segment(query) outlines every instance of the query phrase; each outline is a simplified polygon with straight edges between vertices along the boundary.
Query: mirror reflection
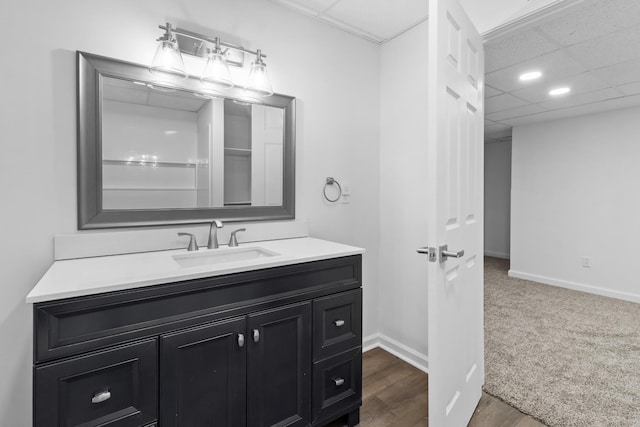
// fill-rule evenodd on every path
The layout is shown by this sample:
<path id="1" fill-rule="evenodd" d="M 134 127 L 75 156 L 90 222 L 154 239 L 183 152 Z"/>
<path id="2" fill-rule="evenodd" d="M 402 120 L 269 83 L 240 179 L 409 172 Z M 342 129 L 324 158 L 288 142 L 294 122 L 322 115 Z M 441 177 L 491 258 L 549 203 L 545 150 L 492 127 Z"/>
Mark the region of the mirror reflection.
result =
<path id="1" fill-rule="evenodd" d="M 105 76 L 102 80 L 101 148 L 102 166 L 102 208 L 108 210 L 214 208 L 241 206 L 283 206 L 284 109 L 276 107 L 211 96 L 187 90 L 160 87 L 147 83 Z"/>

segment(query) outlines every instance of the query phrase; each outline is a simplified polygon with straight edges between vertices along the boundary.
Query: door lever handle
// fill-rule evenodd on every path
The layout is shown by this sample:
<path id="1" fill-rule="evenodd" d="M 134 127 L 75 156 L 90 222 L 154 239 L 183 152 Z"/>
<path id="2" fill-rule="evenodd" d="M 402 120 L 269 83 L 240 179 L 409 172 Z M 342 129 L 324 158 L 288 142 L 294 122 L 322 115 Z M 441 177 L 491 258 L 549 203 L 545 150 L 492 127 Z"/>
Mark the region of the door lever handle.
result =
<path id="1" fill-rule="evenodd" d="M 464 250 L 457 251 L 449 251 L 448 249 L 448 245 L 442 245 L 444 246 L 440 246 L 439 250 L 440 254 L 440 261 L 442 262 L 446 261 L 448 257 L 456 258 L 460 258 L 464 256 Z"/>

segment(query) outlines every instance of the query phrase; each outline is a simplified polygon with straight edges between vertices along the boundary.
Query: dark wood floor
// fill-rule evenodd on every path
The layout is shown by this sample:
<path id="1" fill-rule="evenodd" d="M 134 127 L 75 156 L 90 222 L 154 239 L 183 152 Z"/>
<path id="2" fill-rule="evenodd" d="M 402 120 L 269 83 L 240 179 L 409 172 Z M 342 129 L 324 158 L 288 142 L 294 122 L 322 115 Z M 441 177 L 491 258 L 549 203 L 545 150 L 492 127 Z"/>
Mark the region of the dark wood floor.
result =
<path id="1" fill-rule="evenodd" d="M 427 374 L 379 348 L 363 353 L 363 404 L 360 415 L 360 426 L 367 427 L 428 427 L 428 389 Z M 484 394 L 468 427 L 545 427 L 541 423 L 491 396 Z M 331 427 L 340 427 L 343 423 L 337 422 L 329 425 Z"/>

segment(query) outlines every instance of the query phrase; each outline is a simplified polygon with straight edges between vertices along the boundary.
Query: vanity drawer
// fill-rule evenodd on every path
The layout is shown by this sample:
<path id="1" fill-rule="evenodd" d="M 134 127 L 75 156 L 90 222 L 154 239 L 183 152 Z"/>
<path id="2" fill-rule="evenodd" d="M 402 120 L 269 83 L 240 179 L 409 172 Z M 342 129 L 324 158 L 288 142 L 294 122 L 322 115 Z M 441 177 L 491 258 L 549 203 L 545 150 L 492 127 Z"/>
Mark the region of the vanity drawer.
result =
<path id="1" fill-rule="evenodd" d="M 332 414 L 347 411 L 360 404 L 362 397 L 362 355 L 361 348 L 356 348 L 314 364 L 313 377 L 313 410 L 314 424 L 326 418 L 331 418 Z"/>
<path id="2" fill-rule="evenodd" d="M 34 398 L 35 414 L 34 427 L 83 426 L 136 427 L 154 422 L 157 417 L 157 379 L 157 343 L 156 338 L 74 358 L 34 368 L 35 385 Z"/>
<path id="3" fill-rule="evenodd" d="M 317 360 L 352 348 L 361 346 L 362 342 L 361 312 L 362 298 L 362 289 L 350 291 L 314 300 L 314 359 Z"/>

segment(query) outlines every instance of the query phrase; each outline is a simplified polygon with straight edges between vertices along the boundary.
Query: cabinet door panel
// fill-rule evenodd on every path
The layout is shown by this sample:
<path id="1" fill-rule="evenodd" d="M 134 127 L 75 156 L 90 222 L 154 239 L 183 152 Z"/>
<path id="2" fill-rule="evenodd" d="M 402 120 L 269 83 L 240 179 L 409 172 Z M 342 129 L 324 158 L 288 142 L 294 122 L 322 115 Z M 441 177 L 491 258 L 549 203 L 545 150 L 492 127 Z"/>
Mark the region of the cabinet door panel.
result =
<path id="1" fill-rule="evenodd" d="M 245 335 L 246 322 L 243 317 L 161 336 L 161 351 L 160 368 L 161 372 L 160 401 L 160 424 L 164 427 L 198 427 L 221 426 L 236 427 L 245 425 L 246 419 L 245 395 L 246 389 L 246 357 L 245 344 L 241 347 L 238 340 L 239 334 Z"/>
<path id="2" fill-rule="evenodd" d="M 249 359 L 248 370 L 248 425 L 252 427 L 256 426 L 305 426 L 310 424 L 311 412 L 310 396 L 311 392 L 311 303 L 303 303 L 264 312 L 249 316 L 250 339 L 247 350 Z"/>

